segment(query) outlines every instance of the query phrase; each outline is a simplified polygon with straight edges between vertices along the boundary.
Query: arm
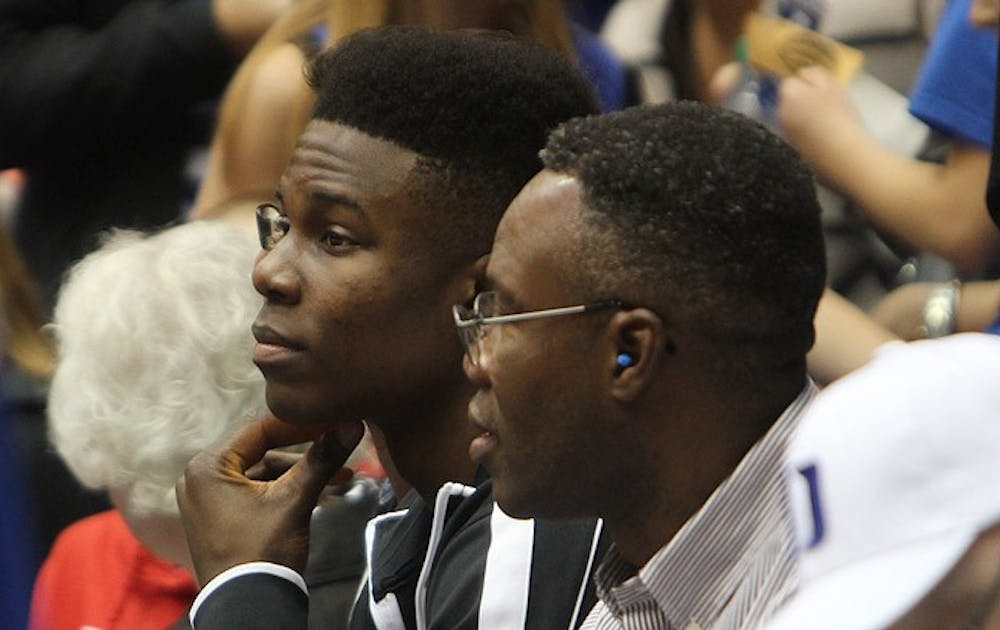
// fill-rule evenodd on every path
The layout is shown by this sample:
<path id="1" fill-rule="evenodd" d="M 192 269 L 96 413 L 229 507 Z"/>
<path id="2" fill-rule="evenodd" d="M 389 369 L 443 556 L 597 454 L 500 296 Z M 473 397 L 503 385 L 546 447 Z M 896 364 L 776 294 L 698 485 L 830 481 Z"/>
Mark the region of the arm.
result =
<path id="1" fill-rule="evenodd" d="M 293 151 L 295 139 L 304 128 L 313 99 L 303 75 L 304 56 L 299 48 L 292 44 L 284 44 L 273 50 L 255 67 L 251 68 L 244 90 L 230 90 L 225 99 L 238 99 L 239 107 L 234 109 L 235 118 L 227 122 L 227 127 L 217 129 L 213 138 L 207 165 L 192 211 L 193 218 L 213 218 L 227 201 L 250 194 L 259 193 L 262 199 L 270 198 Z"/>
<path id="2" fill-rule="evenodd" d="M 738 38 L 743 34 L 745 21 L 748 15 L 759 8 L 761 0 L 693 0 L 691 8 L 691 55 L 696 81 L 695 87 L 699 100 L 707 102 L 715 102 L 712 84 L 718 71 L 733 59 L 734 46 Z"/>
<path id="3" fill-rule="evenodd" d="M 233 69 L 238 54 L 248 46 L 291 0 L 255 0 L 246 3 L 235 0 L 183 0 L 175 2 L 148 0 L 124 1 L 110 19 L 88 14 L 107 10 L 41 0 L 8 0 L 0 5 L 0 79 L 5 95 L 0 104 L 0 165 L 30 166 L 49 159 L 60 149 L 71 148 L 78 152 L 97 148 L 186 114 L 191 105 L 218 94 Z M 84 26 L 88 21 L 99 25 Z"/>
<path id="4" fill-rule="evenodd" d="M 870 360 L 876 348 L 886 342 L 898 339 L 894 334 L 885 328 L 852 303 L 830 289 L 826 289 L 820 301 L 814 321 L 816 332 L 816 341 L 807 358 L 810 374 L 821 383 L 829 383 L 863 365 Z"/>
<path id="5" fill-rule="evenodd" d="M 305 584 L 298 573 L 282 574 L 279 570 L 285 567 L 263 563 L 254 563 L 236 567 L 236 571 L 221 574 L 204 587 L 196 599 L 189 614 L 190 625 L 197 630 L 204 630 L 237 628 L 262 630 L 276 628 L 298 629 L 307 627 L 309 602 Z"/>
<path id="6" fill-rule="evenodd" d="M 983 196 L 989 165 L 989 152 L 973 145 L 955 142 L 944 165 L 924 162 L 896 154 L 877 143 L 864 129 L 856 112 L 843 91 L 826 71 L 818 68 L 808 68 L 781 84 L 778 118 L 789 140 L 824 180 L 855 201 L 876 226 L 917 248 L 935 253 L 966 269 L 982 269 L 1000 250 L 1000 232 L 990 221 Z"/>
<path id="7" fill-rule="evenodd" d="M 873 318 L 902 338 L 908 340 L 924 338 L 923 310 L 931 293 L 939 284 L 922 282 L 904 285 L 887 294 L 872 311 Z M 1000 310 L 1000 280 L 963 283 L 955 314 L 955 332 L 982 331 L 992 322 Z"/>

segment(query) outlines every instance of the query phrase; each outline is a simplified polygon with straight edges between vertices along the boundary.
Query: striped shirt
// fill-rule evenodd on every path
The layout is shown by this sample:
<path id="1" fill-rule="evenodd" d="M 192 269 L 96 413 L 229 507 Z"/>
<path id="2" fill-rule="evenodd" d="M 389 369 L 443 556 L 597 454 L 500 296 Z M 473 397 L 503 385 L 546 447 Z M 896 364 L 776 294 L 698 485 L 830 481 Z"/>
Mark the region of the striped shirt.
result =
<path id="1" fill-rule="evenodd" d="M 795 541 L 788 498 L 783 481 L 783 462 L 787 444 L 804 410 L 818 389 L 811 381 L 693 517 L 640 570 L 628 562 L 612 546 L 595 575 L 600 600 L 583 623 L 582 630 L 636 629 L 677 630 L 747 630 L 759 627 L 796 588 L 798 577 L 793 559 Z"/>

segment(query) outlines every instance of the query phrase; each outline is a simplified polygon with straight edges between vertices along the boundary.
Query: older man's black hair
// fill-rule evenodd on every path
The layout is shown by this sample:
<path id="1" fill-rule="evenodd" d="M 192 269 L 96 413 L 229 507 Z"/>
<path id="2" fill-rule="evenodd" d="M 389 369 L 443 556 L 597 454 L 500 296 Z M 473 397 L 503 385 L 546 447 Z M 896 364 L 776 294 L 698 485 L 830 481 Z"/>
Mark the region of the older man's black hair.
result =
<path id="1" fill-rule="evenodd" d="M 517 192 L 542 167 L 538 154 L 549 132 L 562 121 L 599 111 L 593 90 L 573 63 L 538 45 L 500 34 L 458 31 L 434 33 L 420 28 L 386 27 L 356 33 L 316 58 L 309 69 L 310 83 L 318 94 L 312 117 L 353 127 L 375 137 L 389 140 L 421 155 L 418 172 L 431 176 L 421 190 L 427 201 L 452 210 L 456 235 L 480 253 L 487 251 L 497 220 Z"/>
<path id="2" fill-rule="evenodd" d="M 721 349 L 719 375 L 734 385 L 753 385 L 758 370 L 786 369 L 804 374 L 804 356 L 814 341 L 813 316 L 825 283 L 825 257 L 813 174 L 792 148 L 763 127 L 738 114 L 690 101 L 641 108 L 569 121 L 554 132 L 541 156 L 548 169 L 570 174 L 580 181 L 584 192 L 584 219 L 591 246 L 579 253 L 579 265 L 588 272 L 581 288 L 594 298 L 612 295 L 657 308 L 664 317 L 684 321 Z"/>

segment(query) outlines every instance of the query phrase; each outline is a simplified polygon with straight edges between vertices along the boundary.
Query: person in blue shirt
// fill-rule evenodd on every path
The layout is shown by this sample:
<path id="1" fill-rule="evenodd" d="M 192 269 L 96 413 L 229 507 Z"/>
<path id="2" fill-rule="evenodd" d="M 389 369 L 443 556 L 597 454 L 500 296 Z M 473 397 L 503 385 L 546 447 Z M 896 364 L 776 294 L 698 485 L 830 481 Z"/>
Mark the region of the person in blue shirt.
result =
<path id="1" fill-rule="evenodd" d="M 1000 260 L 1000 232 L 988 217 L 983 194 L 989 169 L 992 137 L 997 38 L 996 30 L 977 27 L 969 21 L 972 0 L 950 0 L 945 7 L 910 100 L 910 112 L 951 141 L 944 164 L 925 162 L 892 152 L 878 143 L 863 127 L 861 120 L 842 89 L 827 71 L 814 67 L 806 68 L 781 84 L 778 117 L 783 131 L 825 182 L 854 201 L 874 226 L 912 247 L 939 255 L 966 271 L 981 271 Z"/>

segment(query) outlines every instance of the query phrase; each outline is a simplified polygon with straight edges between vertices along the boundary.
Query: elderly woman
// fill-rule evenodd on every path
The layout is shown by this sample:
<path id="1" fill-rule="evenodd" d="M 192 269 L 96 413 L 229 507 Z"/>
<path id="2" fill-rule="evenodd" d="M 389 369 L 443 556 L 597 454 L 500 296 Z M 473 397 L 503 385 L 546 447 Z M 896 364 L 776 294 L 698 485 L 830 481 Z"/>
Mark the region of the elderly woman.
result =
<path id="1" fill-rule="evenodd" d="M 72 269 L 61 291 L 54 314 L 59 358 L 49 397 L 51 440 L 74 474 L 88 487 L 107 489 L 115 509 L 76 522 L 61 533 L 36 580 L 31 613 L 31 628 L 165 628 L 183 616 L 197 589 L 189 569 L 190 562 L 174 496 L 174 485 L 189 458 L 241 422 L 264 413 L 263 379 L 251 360 L 254 341 L 249 329 L 261 301 L 248 280 L 257 246 L 251 231 L 225 222 L 197 221 L 150 235 L 120 230 Z"/>

